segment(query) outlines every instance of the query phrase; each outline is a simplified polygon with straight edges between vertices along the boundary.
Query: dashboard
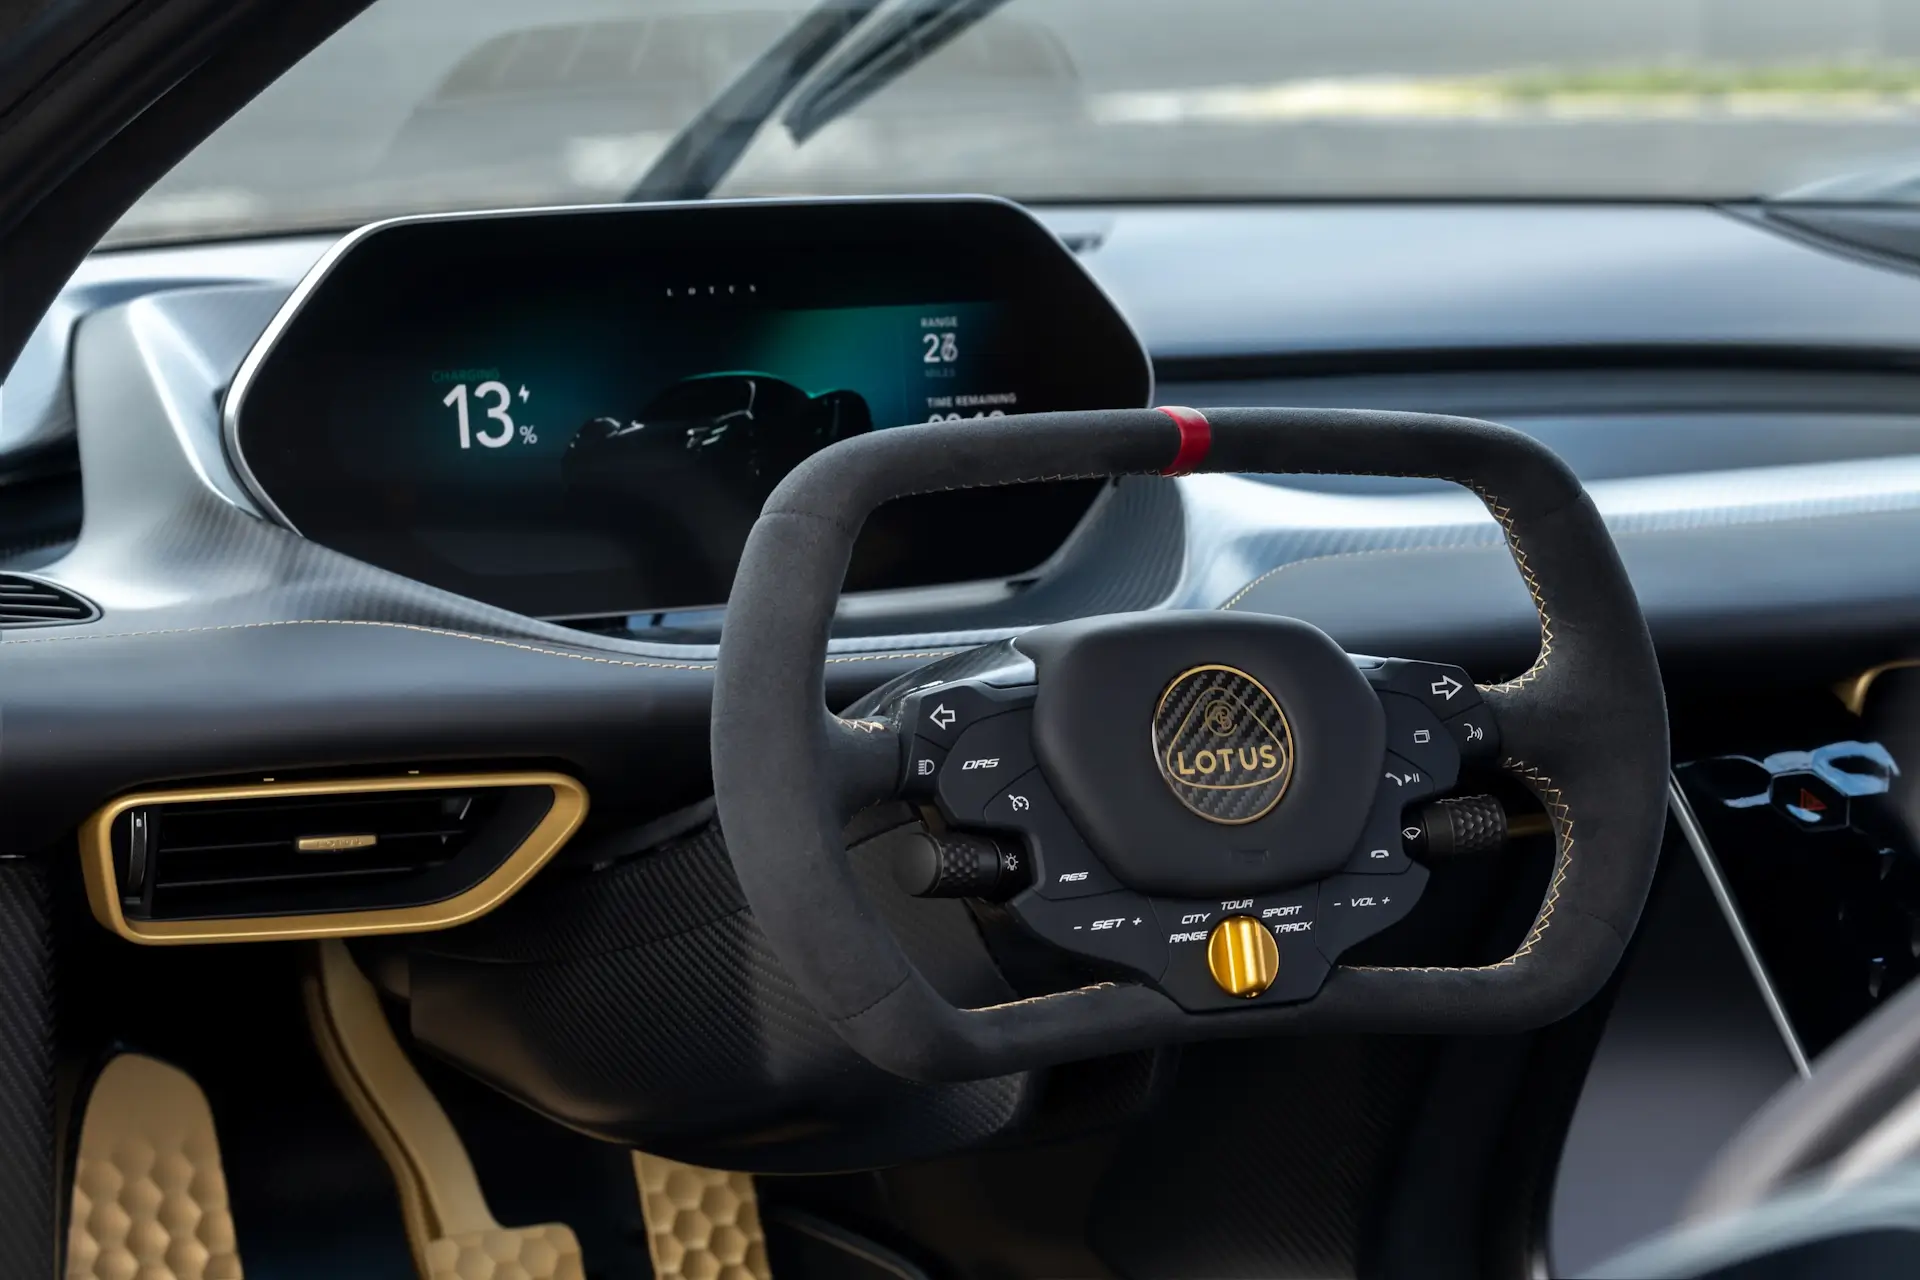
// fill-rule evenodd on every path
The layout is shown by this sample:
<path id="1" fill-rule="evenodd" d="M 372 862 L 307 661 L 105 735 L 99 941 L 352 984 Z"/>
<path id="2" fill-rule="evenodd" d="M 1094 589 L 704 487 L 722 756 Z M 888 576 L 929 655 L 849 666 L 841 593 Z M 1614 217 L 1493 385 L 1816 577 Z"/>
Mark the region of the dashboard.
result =
<path id="1" fill-rule="evenodd" d="M 1417 408 L 1495 417 L 1540 437 L 1571 462 L 1610 526 L 1652 627 L 1672 699 L 1681 781 L 1776 1007 L 1761 1030 L 1814 1053 L 1913 974 L 1912 878 L 1879 871 L 1913 856 L 1893 814 L 1914 749 L 1840 708 L 1825 686 L 1905 653 L 1920 616 L 1920 271 L 1780 234 L 1753 211 L 1663 206 L 1357 206 L 1019 209 L 989 201 L 858 201 L 411 219 L 352 236 L 102 253 L 81 269 L 30 343 L 0 396 L 0 466 L 51 514 L 7 539 L 5 565 L 83 595 L 99 616 L 57 628 L 0 632 L 6 854 L 68 849 L 77 823 L 142 787 L 257 787 L 469 760 L 576 778 L 594 799 L 583 835 L 513 904 L 439 938 L 415 971 L 415 1031 L 467 1066 L 504 1033 L 473 1015 L 479 993 L 515 999 L 524 1024 L 559 1016 L 499 957 L 575 963 L 580 949 L 680 936 L 673 896 L 698 872 L 720 883 L 726 857 L 679 831 L 670 858 L 621 863 L 637 832 L 708 797 L 711 678 L 728 584 L 748 520 L 783 474 L 831 439 L 997 410 L 1237 403 Z M 1354 652 L 1458 664 L 1483 681 L 1523 671 L 1539 645 L 1536 617 L 1494 523 L 1474 498 L 1434 482 L 1314 476 L 1140 476 L 902 503 L 868 527 L 831 630 L 825 690 L 839 708 L 937 660 L 1053 621 L 1122 610 L 1222 609 L 1301 616 Z M 595 911 L 587 871 L 615 866 L 652 909 L 575 934 L 560 903 Z M 715 1079 L 712 1096 L 662 1094 L 606 1123 L 649 1134 L 741 1092 Z M 1628 1097 L 1683 1096 L 1692 1066 L 1639 1054 Z M 652 991 L 664 1038 L 692 1044 L 714 1015 Z M 1865 924 L 1796 931 L 1790 909 L 1812 874 L 1822 903 Z M 542 1102 L 555 1114 L 609 1102 L 556 1068 Z M 908 1125 L 845 1158 L 894 1159 Z M 132 854 L 118 829 L 101 842 L 123 870 Z M 1688 1166 L 1675 1133 L 1642 1135 Z"/>

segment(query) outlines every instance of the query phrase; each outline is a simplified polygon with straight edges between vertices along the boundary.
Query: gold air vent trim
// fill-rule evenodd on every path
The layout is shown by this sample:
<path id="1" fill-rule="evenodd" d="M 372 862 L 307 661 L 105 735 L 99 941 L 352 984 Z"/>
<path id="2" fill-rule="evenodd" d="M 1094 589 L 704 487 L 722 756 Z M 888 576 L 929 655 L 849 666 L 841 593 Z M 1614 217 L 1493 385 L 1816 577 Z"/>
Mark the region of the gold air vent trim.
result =
<path id="1" fill-rule="evenodd" d="M 488 913 L 518 891 L 577 831 L 589 807 L 586 790 L 578 780 L 557 772 L 508 771 L 384 776 L 145 791 L 119 797 L 94 813 L 80 829 L 80 852 L 86 892 L 94 917 L 105 927 L 131 942 L 153 945 L 338 937 L 431 931 L 456 926 Z M 450 789 L 521 788 L 543 785 L 551 791 L 551 804 L 518 845 L 475 884 L 440 900 L 402 907 L 378 907 L 320 913 L 181 919 L 147 919 L 128 915 L 123 906 L 113 840 L 114 824 L 129 811 L 151 811 L 168 806 L 300 797 L 361 796 Z M 368 848 L 375 842 L 330 844 L 343 837 L 329 837 L 324 849 Z M 344 840 L 360 841 L 358 833 Z"/>

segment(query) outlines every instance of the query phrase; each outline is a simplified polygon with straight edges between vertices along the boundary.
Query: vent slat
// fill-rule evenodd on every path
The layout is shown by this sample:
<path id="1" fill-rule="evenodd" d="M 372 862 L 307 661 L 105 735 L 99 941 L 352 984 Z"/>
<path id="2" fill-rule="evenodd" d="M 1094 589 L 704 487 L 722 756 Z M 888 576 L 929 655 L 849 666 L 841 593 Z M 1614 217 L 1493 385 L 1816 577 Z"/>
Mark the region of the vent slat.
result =
<path id="1" fill-rule="evenodd" d="M 302 809 L 333 813 L 367 808 L 464 804 L 473 794 L 467 791 L 429 792 L 404 792 L 349 796 L 295 797 L 249 800 L 201 802 L 171 806 L 168 813 L 176 815 L 216 814 L 224 817 L 249 815 L 264 812 L 290 812 Z"/>
<path id="2" fill-rule="evenodd" d="M 171 844 L 165 846 L 165 852 L 173 854 L 216 852 L 231 852 L 235 853 L 253 850 L 290 847 L 292 842 L 287 840 L 267 840 L 246 842 L 228 842 L 209 844 Z"/>
<path id="3" fill-rule="evenodd" d="M 266 840 L 187 844 L 164 843 L 161 847 L 167 853 L 245 852 L 251 850 L 279 848 L 294 849 L 299 836 Z M 469 834 L 465 828 L 454 827 L 419 831 L 398 831 L 384 830 L 377 833 L 378 844 L 369 848 L 384 848 L 410 841 L 444 840 Z M 365 853 L 367 848 L 343 851 L 301 851 L 305 857 L 319 858 L 340 852 Z M 361 833 L 338 831 L 311 831 L 303 833 L 306 837 Z"/>
<path id="4" fill-rule="evenodd" d="M 429 863 L 410 864 L 405 866 L 360 868 L 356 869 L 213 877 L 197 879 L 168 880 L 164 886 L 167 890 L 283 883 L 410 874 L 429 867 L 443 864 L 447 859 L 442 858 Z"/>
<path id="5" fill-rule="evenodd" d="M 89 621 L 99 616 L 99 610 L 92 602 L 56 584 L 18 574 L 0 574 L 0 629 L 59 625 Z"/>
<path id="6" fill-rule="evenodd" d="M 350 885 L 387 885 L 404 902 L 407 885 L 457 859 L 505 802 L 502 790 L 449 787 L 408 791 L 251 797 L 157 806 L 149 811 L 146 900 L 158 918 L 180 918 L 209 912 L 298 910 L 317 893 L 332 901 Z M 372 835 L 376 843 L 352 849 L 299 851 L 299 839 L 337 834 Z"/>

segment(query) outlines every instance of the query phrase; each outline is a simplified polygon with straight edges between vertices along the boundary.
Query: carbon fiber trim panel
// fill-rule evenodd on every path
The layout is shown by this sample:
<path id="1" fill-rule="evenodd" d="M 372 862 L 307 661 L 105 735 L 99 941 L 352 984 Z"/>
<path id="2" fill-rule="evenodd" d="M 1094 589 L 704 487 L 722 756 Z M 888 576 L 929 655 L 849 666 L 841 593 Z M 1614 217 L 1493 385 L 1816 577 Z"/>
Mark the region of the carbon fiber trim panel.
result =
<path id="1" fill-rule="evenodd" d="M 1088 1235 L 1103 1260 L 1130 1280 L 1179 1280 L 1197 1276 L 1267 1280 L 1330 1280 L 1357 1275 L 1366 1207 L 1376 1201 L 1393 1171 L 1397 1140 L 1438 1042 L 1407 1038 L 1322 1037 L 1207 1044 L 1183 1050 L 1174 1096 L 1130 1137 L 1097 1190 Z"/>
<path id="2" fill-rule="evenodd" d="M 7 1154 L 0 1161 L 0 1274 L 25 1277 L 47 1276 L 55 1273 L 58 1213 L 55 1180 L 54 1016 L 50 919 L 45 882 L 39 869 L 19 861 L 0 862 L 0 1150 Z"/>
<path id="3" fill-rule="evenodd" d="M 538 622 L 388 573 L 316 545 L 265 520 L 229 464 L 216 410 L 227 378 L 282 299 L 278 290 L 255 287 L 181 289 L 145 297 L 91 315 L 73 344 L 74 384 L 88 517 L 78 544 L 50 575 L 99 600 L 107 617 L 65 635 L 106 634 L 305 619 L 382 620 L 535 641 L 609 656 L 700 662 L 712 659 L 714 646 L 631 642 Z M 1145 606 L 1169 592 L 1181 572 L 1178 505 L 1169 486 L 1145 482 L 1118 489 L 1049 563 L 1036 586 L 946 619 L 953 638 L 1085 612 Z M 838 645 L 852 655 L 902 648 L 882 637 Z M 917 650 L 949 644 L 921 617 L 911 629 L 927 633 L 905 648 Z M 1115 544 L 1125 551 L 1130 572 L 1110 574 L 1105 564 Z"/>
<path id="4" fill-rule="evenodd" d="M 600 871 L 562 872 L 557 868 L 498 911 L 471 926 L 417 939 L 409 952 L 412 1027 L 419 1042 L 565 1124 L 690 1164 L 768 1173 L 815 1172 L 899 1163 L 972 1146 L 1017 1126 L 1037 1097 L 1038 1076 L 1028 1073 L 956 1085 L 920 1086 L 880 1071 L 857 1056 L 802 998 L 747 912 L 716 825 Z M 917 943 L 946 951 L 945 969 L 955 969 L 954 948 L 978 941 L 968 933 L 918 937 Z M 987 963 L 982 949 L 967 972 Z"/>
<path id="5" fill-rule="evenodd" d="M 89 624 L 0 637 L 0 677 L 14 750 L 0 795 L 15 817 L 0 846 L 24 851 L 53 841 L 105 795 L 164 780 L 482 757 L 572 761 L 593 785 L 624 786 L 626 766 L 640 753 L 658 760 L 654 790 L 667 808 L 707 793 L 704 747 L 714 646 L 630 641 L 542 623 L 416 583 L 317 546 L 263 519 L 233 475 L 220 438 L 217 408 L 227 375 L 281 299 L 275 288 L 231 285 L 158 293 L 90 314 L 73 341 L 73 381 L 87 516 L 78 544 L 46 574 L 99 602 L 104 616 Z M 1183 561 L 1177 494 L 1163 481 L 1117 486 L 1033 584 L 943 620 L 950 629 L 900 645 L 885 637 L 836 640 L 829 661 L 829 695 L 843 704 L 891 677 L 1020 625 L 1086 610 L 1147 606 L 1173 588 Z M 561 686 L 598 688 L 563 718 L 541 711 L 562 705 Z M 1127 547 L 1128 573 L 1105 571 L 1110 546 Z"/>

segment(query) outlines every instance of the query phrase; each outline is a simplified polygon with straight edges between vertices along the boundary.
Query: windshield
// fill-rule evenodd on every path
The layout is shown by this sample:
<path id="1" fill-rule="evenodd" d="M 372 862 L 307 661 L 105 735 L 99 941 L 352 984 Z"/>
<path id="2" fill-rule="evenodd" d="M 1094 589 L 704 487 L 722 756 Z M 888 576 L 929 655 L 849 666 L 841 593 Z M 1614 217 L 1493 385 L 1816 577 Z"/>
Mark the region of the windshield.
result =
<path id="1" fill-rule="evenodd" d="M 740 195 L 986 191 L 1031 201 L 1340 197 L 1897 198 L 1913 191 L 1920 168 L 1920 0 L 1012 0 L 799 145 L 775 115 L 713 194 Z M 346 226 L 405 212 L 621 200 L 683 126 L 807 12 L 801 0 L 380 0 L 205 142 L 127 214 L 109 243 Z"/>

